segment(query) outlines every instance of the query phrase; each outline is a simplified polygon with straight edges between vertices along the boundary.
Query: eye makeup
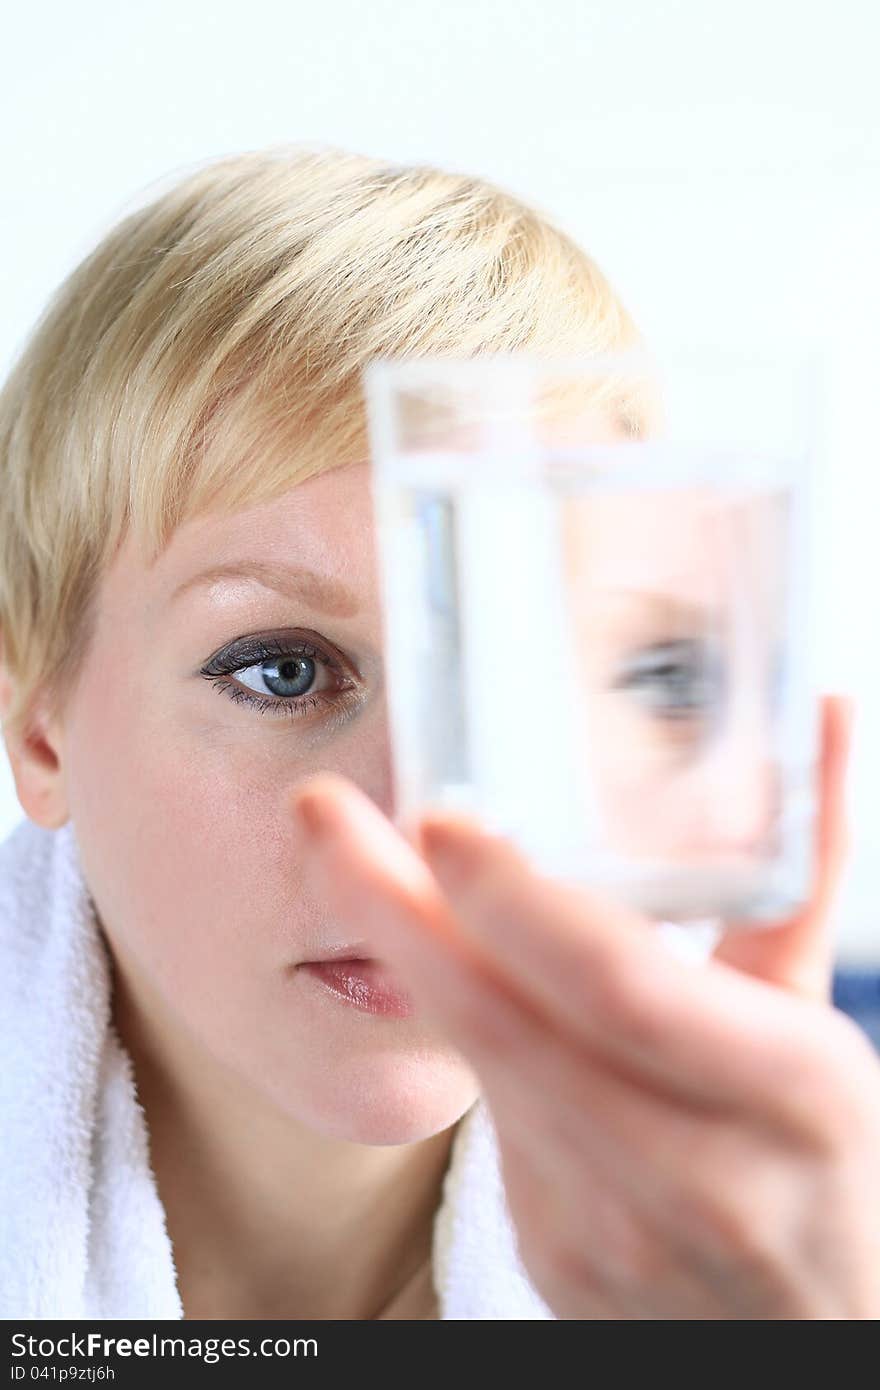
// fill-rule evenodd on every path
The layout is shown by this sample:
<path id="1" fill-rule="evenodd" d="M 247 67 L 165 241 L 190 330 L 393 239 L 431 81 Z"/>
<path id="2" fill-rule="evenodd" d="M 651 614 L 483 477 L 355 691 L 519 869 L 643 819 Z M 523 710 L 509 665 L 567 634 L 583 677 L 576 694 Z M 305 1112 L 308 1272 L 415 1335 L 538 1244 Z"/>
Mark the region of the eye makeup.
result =
<path id="1" fill-rule="evenodd" d="M 347 710 L 362 702 L 364 692 L 353 678 L 354 672 L 349 662 L 297 634 L 267 635 L 256 634 L 227 644 L 212 656 L 199 670 L 200 675 L 211 682 L 214 687 L 236 703 L 254 707 L 259 713 L 291 718 L 302 717 L 314 711 L 336 709 Z M 256 680 L 264 682 L 268 688 L 265 697 L 246 682 L 237 681 L 232 677 L 254 671 Z M 329 688 L 315 690 L 311 687 L 322 675 L 332 681 Z"/>
<path id="2" fill-rule="evenodd" d="M 724 693 L 724 677 L 723 664 L 718 651 L 704 640 L 692 638 L 660 641 L 643 646 L 630 655 L 612 681 L 611 689 L 630 693 L 650 715 L 661 719 L 680 720 L 704 717 L 719 709 Z"/>

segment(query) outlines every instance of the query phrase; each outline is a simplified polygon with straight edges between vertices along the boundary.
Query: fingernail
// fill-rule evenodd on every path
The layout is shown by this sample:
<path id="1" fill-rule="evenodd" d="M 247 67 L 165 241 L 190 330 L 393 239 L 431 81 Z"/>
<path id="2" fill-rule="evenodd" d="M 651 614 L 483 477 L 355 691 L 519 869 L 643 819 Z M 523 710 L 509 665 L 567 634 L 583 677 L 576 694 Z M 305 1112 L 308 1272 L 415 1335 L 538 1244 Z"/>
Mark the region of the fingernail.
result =
<path id="1" fill-rule="evenodd" d="M 307 793 L 297 796 L 294 805 L 294 811 L 305 831 L 313 838 L 322 837 L 331 827 L 331 818 L 320 799 Z"/>
<path id="2" fill-rule="evenodd" d="M 435 821 L 422 821 L 418 827 L 420 847 L 432 870 L 441 881 L 443 886 L 454 891 L 471 880 L 483 865 L 489 844 L 495 837 L 476 825 L 464 825 Z"/>

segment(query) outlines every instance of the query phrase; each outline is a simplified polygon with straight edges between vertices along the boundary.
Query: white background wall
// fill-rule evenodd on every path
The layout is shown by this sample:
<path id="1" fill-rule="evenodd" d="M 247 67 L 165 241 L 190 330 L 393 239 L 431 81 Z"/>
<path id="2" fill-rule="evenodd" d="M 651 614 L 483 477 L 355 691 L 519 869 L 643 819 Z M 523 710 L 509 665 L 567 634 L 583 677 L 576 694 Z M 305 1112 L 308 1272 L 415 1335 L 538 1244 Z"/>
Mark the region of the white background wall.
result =
<path id="1" fill-rule="evenodd" d="M 824 598 L 816 613 L 826 685 L 855 692 L 860 712 L 850 790 L 856 846 L 839 908 L 842 955 L 880 958 L 880 927 L 875 909 L 880 862 L 880 663 L 876 614 L 880 480 L 877 416 L 880 355 L 880 5 L 874 0 L 462 0 L 326 0 L 320 5 L 292 0 L 145 0 L 136 8 L 102 0 L 52 1 L 6 15 L 0 125 L 6 135 L 0 195 L 0 369 L 5 369 L 52 288 L 113 221 L 147 195 L 149 183 L 211 156 L 285 140 L 318 140 L 396 159 L 418 159 L 486 175 L 535 202 L 567 226 L 600 262 L 655 344 L 721 343 L 779 349 L 812 342 L 828 350 L 830 405 L 822 555 Z M 21 817 L 4 753 L 0 753 L 0 837 Z"/>

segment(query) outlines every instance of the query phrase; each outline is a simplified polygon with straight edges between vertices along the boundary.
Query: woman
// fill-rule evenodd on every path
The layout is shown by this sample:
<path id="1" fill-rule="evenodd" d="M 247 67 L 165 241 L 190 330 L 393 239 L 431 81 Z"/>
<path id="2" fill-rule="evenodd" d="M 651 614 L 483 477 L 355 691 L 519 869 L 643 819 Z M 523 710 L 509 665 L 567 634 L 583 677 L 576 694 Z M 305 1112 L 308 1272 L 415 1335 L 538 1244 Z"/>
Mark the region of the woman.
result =
<path id="1" fill-rule="evenodd" d="M 875 1316 L 880 1308 L 880 1224 L 874 1178 L 880 1153 L 880 1067 L 859 1033 L 827 1005 L 826 899 L 838 870 L 846 709 L 826 701 L 821 881 L 808 913 L 768 934 L 741 938 L 699 976 L 664 953 L 640 918 L 540 878 L 510 846 L 458 821 L 426 827 L 422 854 L 394 830 L 360 369 L 374 356 L 492 351 L 605 352 L 635 341 L 631 321 L 590 259 L 544 218 L 481 180 L 326 150 L 285 149 L 213 162 L 121 222 L 60 288 L 0 398 L 0 613 L 4 733 L 25 822 L 3 847 L 8 1014 L 17 1023 L 5 1107 L 11 1178 L 4 1186 L 12 1259 L 0 1274 L 6 1316 L 158 1316 L 256 1318 Z M 48 874 L 48 908 L 33 885 Z"/>

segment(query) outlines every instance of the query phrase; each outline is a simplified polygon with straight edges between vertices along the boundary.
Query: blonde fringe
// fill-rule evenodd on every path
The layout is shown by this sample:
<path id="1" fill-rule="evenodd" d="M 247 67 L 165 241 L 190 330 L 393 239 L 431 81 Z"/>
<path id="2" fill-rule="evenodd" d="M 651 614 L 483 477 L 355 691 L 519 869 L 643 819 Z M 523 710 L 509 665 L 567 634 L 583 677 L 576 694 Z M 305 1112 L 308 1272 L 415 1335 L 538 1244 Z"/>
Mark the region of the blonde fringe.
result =
<path id="1" fill-rule="evenodd" d="M 270 501 L 299 481 L 368 455 L 361 372 L 371 358 L 528 350 L 539 354 L 608 352 L 638 341 L 632 322 L 593 260 L 543 214 L 483 179 L 423 166 L 396 165 L 330 147 L 284 146 L 210 161 L 119 223 L 66 279 L 49 303 L 0 393 L 0 629 L 3 661 L 15 692 L 3 728 L 18 732 L 38 691 L 60 710 L 87 649 L 100 577 L 130 528 L 147 563 L 153 563 L 179 525 L 196 516 Z"/>

